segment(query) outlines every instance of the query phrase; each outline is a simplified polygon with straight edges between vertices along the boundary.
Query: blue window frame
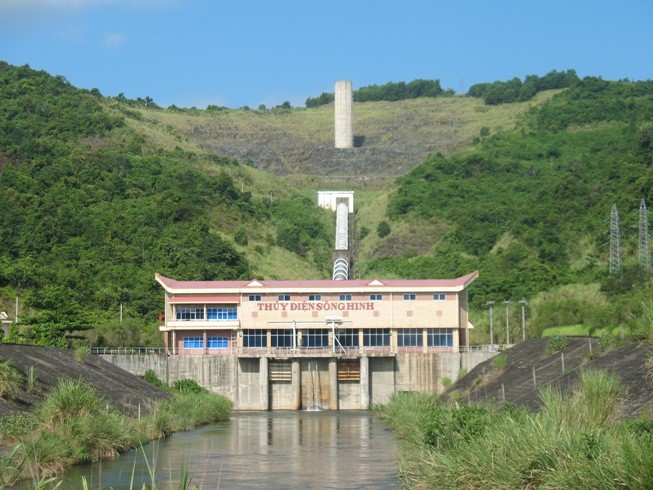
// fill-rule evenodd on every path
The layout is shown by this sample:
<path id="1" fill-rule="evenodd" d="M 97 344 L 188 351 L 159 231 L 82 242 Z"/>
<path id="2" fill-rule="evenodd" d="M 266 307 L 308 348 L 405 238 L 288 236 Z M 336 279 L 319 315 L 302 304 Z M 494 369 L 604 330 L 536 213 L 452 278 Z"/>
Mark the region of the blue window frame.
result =
<path id="1" fill-rule="evenodd" d="M 436 293 L 433 295 L 433 299 L 437 301 L 442 301 L 446 299 L 446 294 L 444 293 Z"/>
<path id="2" fill-rule="evenodd" d="M 351 301 L 352 299 L 352 295 L 350 294 L 340 294 L 340 301 Z"/>
<path id="3" fill-rule="evenodd" d="M 267 331 L 262 329 L 250 329 L 243 331 L 243 346 L 251 348 L 260 347 L 267 347 Z"/>
<path id="4" fill-rule="evenodd" d="M 412 301 L 416 300 L 416 295 L 413 293 L 407 293 L 409 294 L 404 294 L 404 300 L 407 301 Z"/>
<path id="5" fill-rule="evenodd" d="M 237 307 L 208 307 L 207 310 L 207 320 L 237 320 Z"/>
<path id="6" fill-rule="evenodd" d="M 302 330 L 302 347 L 309 348 L 320 348 L 328 346 L 328 329 L 313 329 L 311 330 Z"/>
<path id="7" fill-rule="evenodd" d="M 271 332 L 271 347 L 293 347 L 293 329 L 272 329 Z"/>
<path id="8" fill-rule="evenodd" d="M 340 345 L 344 347 L 359 347 L 359 333 L 358 329 L 343 329 L 341 330 L 336 330 L 336 337 Z"/>
<path id="9" fill-rule="evenodd" d="M 398 346 L 400 347 L 423 346 L 423 333 L 422 329 L 410 328 L 405 329 L 398 329 Z"/>
<path id="10" fill-rule="evenodd" d="M 279 295 L 278 296 L 278 301 L 283 302 L 291 301 L 291 295 L 289 294 L 281 294 Z"/>
<path id="11" fill-rule="evenodd" d="M 225 349 L 229 347 L 228 337 L 221 337 L 213 336 L 211 337 L 207 337 L 207 347 L 210 349 Z"/>
<path id="12" fill-rule="evenodd" d="M 311 301 L 321 301 L 322 299 L 321 294 L 309 294 L 308 300 Z"/>
<path id="13" fill-rule="evenodd" d="M 183 348 L 186 349 L 203 349 L 204 346 L 203 337 L 184 337 L 183 340 Z"/>
<path id="14" fill-rule="evenodd" d="M 249 301 L 254 302 L 260 302 L 261 300 L 261 295 L 249 295 Z"/>
<path id="15" fill-rule="evenodd" d="M 389 329 L 363 329 L 363 345 L 366 347 L 386 347 L 390 346 L 390 333 Z"/>
<path id="16" fill-rule="evenodd" d="M 370 294 L 370 301 L 382 301 L 383 297 L 383 295 L 379 293 L 375 293 L 377 294 Z"/>
<path id="17" fill-rule="evenodd" d="M 427 336 L 428 346 L 442 346 L 449 347 L 453 346 L 453 329 L 427 329 Z"/>
<path id="18" fill-rule="evenodd" d="M 176 309 L 176 320 L 188 321 L 197 320 L 204 320 L 204 307 L 194 306 L 181 307 L 177 306 Z"/>

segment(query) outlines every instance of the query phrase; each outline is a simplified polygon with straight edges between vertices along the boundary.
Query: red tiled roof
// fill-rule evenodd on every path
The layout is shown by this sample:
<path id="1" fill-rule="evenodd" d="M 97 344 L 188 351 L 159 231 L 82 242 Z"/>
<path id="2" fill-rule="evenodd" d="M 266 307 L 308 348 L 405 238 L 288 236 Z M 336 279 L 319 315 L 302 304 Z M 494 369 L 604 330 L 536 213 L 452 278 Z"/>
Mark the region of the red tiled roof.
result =
<path id="1" fill-rule="evenodd" d="M 385 280 L 342 280 L 338 281 L 332 280 L 278 280 L 198 281 L 180 281 L 155 274 L 155 278 L 164 288 L 177 289 L 242 289 L 254 292 L 262 288 L 290 290 L 296 289 L 327 288 L 347 289 L 360 288 L 373 288 L 381 291 L 385 288 L 397 287 L 408 288 L 412 287 L 419 288 L 438 288 L 463 287 L 478 277 L 478 271 L 457 278 L 447 279 L 421 279 L 413 280 L 407 279 Z M 262 286 L 247 286 L 253 282 L 258 282 Z"/>
<path id="2" fill-rule="evenodd" d="M 196 303 L 238 303 L 240 302 L 240 298 L 236 296 L 228 296 L 230 297 L 222 296 L 185 296 L 175 296 L 169 300 L 169 303 L 176 303 L 178 304 L 183 303 L 187 304 Z"/>

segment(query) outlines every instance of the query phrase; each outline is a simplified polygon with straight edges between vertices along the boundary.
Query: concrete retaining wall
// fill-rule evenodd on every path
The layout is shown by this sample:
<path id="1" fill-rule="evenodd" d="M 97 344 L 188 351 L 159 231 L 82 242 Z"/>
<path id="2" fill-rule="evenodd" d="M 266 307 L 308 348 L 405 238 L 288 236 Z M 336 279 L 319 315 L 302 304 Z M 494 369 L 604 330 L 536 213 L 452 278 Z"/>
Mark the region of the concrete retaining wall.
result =
<path id="1" fill-rule="evenodd" d="M 393 357 L 360 357 L 360 381 L 337 381 L 337 359 L 323 358 L 314 359 L 300 358 L 292 359 L 292 376 L 290 382 L 269 381 L 268 358 L 238 358 L 234 356 L 174 356 L 144 355 L 102 355 L 104 359 L 134 374 L 141 376 L 149 369 L 153 370 L 159 378 L 171 385 L 177 380 L 190 378 L 211 391 L 225 396 L 232 400 L 237 410 L 298 409 L 316 408 L 323 409 L 367 409 L 376 404 L 386 403 L 392 394 L 399 392 L 442 392 L 444 388 L 442 380 L 445 376 L 452 381 L 456 380 L 461 369 L 469 371 L 478 364 L 497 354 L 489 352 L 437 354 L 398 354 Z"/>

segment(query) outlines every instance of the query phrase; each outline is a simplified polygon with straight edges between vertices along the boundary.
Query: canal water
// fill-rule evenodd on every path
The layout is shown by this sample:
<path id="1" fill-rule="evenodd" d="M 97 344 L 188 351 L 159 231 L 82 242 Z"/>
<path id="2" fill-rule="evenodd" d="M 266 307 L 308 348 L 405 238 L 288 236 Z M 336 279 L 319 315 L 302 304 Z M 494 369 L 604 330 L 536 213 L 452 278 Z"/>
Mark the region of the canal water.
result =
<path id="1" fill-rule="evenodd" d="M 228 422 L 205 426 L 195 430 L 176 434 L 165 440 L 154 442 L 99 465 L 77 466 L 67 473 L 61 488 L 81 488 L 82 476 L 86 477 L 90 488 L 141 489 L 143 484 L 151 482 L 150 473 L 154 472 L 160 489 L 177 489 L 181 468 L 187 465 L 193 484 L 202 489 L 315 489 L 399 488 L 400 483 L 396 475 L 397 446 L 394 437 L 381 421 L 366 411 L 272 411 L 268 412 L 234 412 Z"/>

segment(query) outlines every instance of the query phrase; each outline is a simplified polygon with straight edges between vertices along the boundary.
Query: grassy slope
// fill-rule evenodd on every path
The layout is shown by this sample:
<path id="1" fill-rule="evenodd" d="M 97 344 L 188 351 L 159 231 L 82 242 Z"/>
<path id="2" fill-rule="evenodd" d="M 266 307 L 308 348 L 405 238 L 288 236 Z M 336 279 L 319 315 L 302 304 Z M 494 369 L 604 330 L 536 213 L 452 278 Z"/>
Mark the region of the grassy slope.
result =
<path id="1" fill-rule="evenodd" d="M 444 98 L 440 99 L 418 99 L 393 102 L 354 103 L 354 134 L 362 142 L 359 147 L 345 151 L 336 151 L 333 147 L 333 104 L 312 109 L 274 110 L 264 111 L 229 110 L 215 113 L 189 110 L 180 112 L 140 109 L 141 120 L 130 122 L 159 145 L 164 144 L 190 148 L 198 145 L 216 153 L 231 155 L 244 162 L 250 161 L 254 166 L 267 169 L 279 174 L 301 174 L 325 177 L 333 183 L 355 177 L 361 180 L 382 176 L 397 176 L 423 162 L 428 153 L 438 152 L 448 154 L 468 147 L 484 126 L 492 133 L 513 128 L 521 114 L 537 103 L 537 99 L 528 103 L 485 106 L 481 100 L 469 98 Z M 540 95 L 539 99 L 550 97 L 549 93 Z"/>

